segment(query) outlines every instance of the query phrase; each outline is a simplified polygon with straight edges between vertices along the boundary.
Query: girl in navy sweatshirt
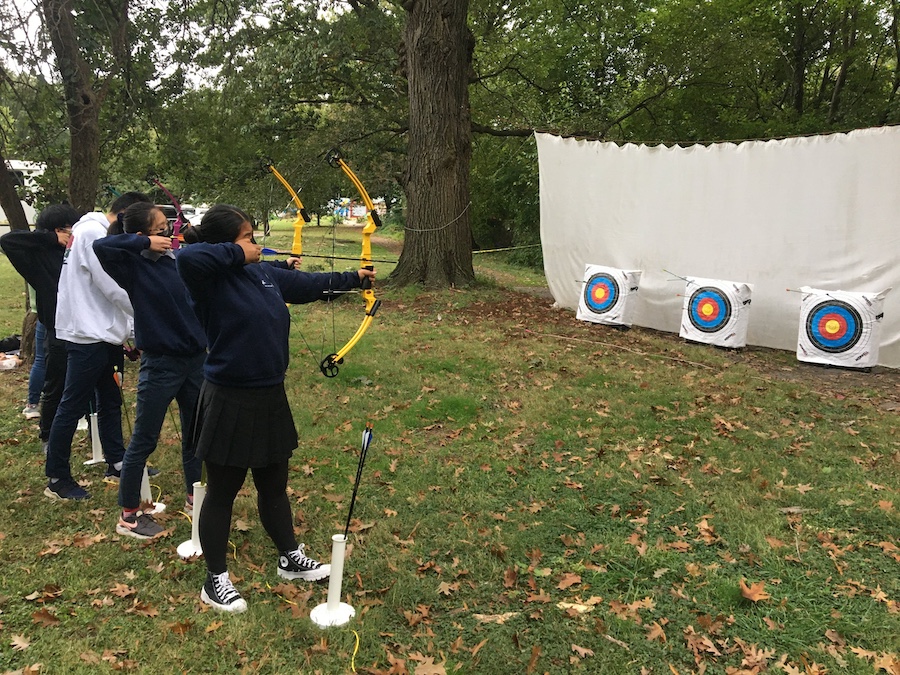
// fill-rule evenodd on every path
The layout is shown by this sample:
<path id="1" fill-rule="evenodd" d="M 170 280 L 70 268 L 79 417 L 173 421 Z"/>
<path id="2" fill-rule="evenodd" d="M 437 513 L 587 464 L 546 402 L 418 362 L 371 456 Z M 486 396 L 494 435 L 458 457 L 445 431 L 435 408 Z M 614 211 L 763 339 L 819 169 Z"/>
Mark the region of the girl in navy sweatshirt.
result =
<path id="1" fill-rule="evenodd" d="M 203 379 L 202 369 L 205 358 L 206 336 L 190 306 L 187 292 L 176 270 L 175 255 L 171 248 L 166 216 L 157 205 L 141 201 L 127 208 L 108 230 L 110 236 L 93 241 L 93 248 L 103 268 L 127 293 L 134 309 L 135 346 L 141 351 L 135 426 L 123 459 L 119 488 L 118 502 L 122 509 L 116 528 L 117 533 L 139 539 L 153 539 L 165 530 L 148 514 L 140 511 L 140 490 L 147 459 L 155 449 L 168 407 L 173 399 L 177 401 L 181 420 L 182 438 L 182 460 L 187 498 L 186 509 L 192 504 L 193 484 L 201 479 L 201 461 L 195 457 L 192 439 L 197 402 Z"/>
<path id="2" fill-rule="evenodd" d="M 233 205 L 215 205 L 203 217 L 201 224 L 186 234 L 186 241 L 196 241 L 179 252 L 176 266 L 189 291 L 193 307 L 205 331 L 209 344 L 195 432 L 197 456 L 206 461 L 207 491 L 199 518 L 199 534 L 208 572 L 200 598 L 219 611 L 242 612 L 248 607 L 231 582 L 225 565 L 233 502 L 250 469 L 257 490 L 260 521 L 279 552 L 278 575 L 290 579 L 320 580 L 329 576 L 331 568 L 306 556 L 303 544 L 298 545 L 293 531 L 291 507 L 286 492 L 289 459 L 299 440 L 283 384 L 288 364 L 289 311 L 284 303 L 298 304 L 333 298 L 333 293 L 361 287 L 362 278 L 375 276 L 371 270 L 341 273 L 306 273 L 258 263 L 261 249 L 253 240 L 253 229 L 248 215 Z"/>

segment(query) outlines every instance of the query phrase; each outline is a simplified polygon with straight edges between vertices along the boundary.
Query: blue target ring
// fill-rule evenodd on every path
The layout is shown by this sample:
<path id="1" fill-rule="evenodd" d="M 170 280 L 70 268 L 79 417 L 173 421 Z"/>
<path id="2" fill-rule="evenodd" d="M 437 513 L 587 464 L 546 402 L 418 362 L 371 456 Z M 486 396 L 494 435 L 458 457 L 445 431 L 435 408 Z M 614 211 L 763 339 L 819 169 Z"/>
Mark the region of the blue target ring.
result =
<path id="1" fill-rule="evenodd" d="M 697 330 L 706 333 L 714 333 L 719 331 L 728 324 L 732 313 L 731 301 L 721 289 L 715 287 L 708 286 L 697 289 L 691 296 L 688 308 L 688 316 L 691 323 Z"/>
<path id="2" fill-rule="evenodd" d="M 806 333 L 813 346 L 820 350 L 834 354 L 846 352 L 853 348 L 859 341 L 862 336 L 862 320 L 858 311 L 846 302 L 832 299 L 819 303 L 808 313 L 806 323 Z"/>
<path id="3" fill-rule="evenodd" d="M 592 313 L 601 314 L 608 312 L 616 305 L 620 297 L 619 285 L 613 277 L 607 273 L 595 273 L 585 284 L 583 296 L 586 306 Z"/>

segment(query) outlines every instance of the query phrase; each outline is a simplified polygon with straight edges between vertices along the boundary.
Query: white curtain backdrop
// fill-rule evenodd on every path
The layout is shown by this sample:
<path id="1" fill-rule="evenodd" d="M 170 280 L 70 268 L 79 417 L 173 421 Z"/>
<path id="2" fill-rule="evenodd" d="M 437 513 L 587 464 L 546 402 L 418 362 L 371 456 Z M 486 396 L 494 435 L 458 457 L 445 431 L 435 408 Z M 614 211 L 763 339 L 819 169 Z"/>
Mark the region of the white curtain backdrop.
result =
<path id="1" fill-rule="evenodd" d="M 644 270 L 633 318 L 634 324 L 675 333 L 679 330 L 685 276 L 734 279 L 754 285 L 747 343 L 794 351 L 797 346 L 801 287 L 875 293 L 895 287 L 885 300 L 879 364 L 900 368 L 900 127 L 884 127 L 830 135 L 770 141 L 668 147 L 583 141 L 536 133 L 539 155 L 542 241 L 546 278 L 557 305 L 576 310 L 585 264 Z"/>

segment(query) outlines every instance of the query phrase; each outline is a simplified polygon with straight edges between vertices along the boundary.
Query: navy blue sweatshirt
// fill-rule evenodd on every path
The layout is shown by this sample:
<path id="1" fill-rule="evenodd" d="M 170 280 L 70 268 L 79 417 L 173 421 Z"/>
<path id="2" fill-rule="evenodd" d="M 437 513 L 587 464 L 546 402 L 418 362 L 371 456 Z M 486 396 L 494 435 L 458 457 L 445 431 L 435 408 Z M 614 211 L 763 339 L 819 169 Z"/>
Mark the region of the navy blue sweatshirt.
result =
<path id="1" fill-rule="evenodd" d="M 190 305 L 188 294 L 177 271 L 175 257 L 149 252 L 150 238 L 135 234 L 121 234 L 101 238 L 93 242 L 93 248 L 103 268 L 127 293 L 134 309 L 134 321 L 135 343 L 137 347 L 150 353 L 172 356 L 191 356 L 202 352 L 206 346 L 206 336 Z"/>
<path id="2" fill-rule="evenodd" d="M 283 382 L 288 367 L 290 314 L 285 303 L 300 304 L 333 298 L 328 291 L 345 291 L 362 286 L 357 272 L 311 273 L 284 269 L 266 264 L 245 264 L 243 250 L 234 243 L 209 244 L 196 242 L 180 250 L 177 259 L 177 268 L 189 291 L 193 307 L 205 330 L 209 343 L 209 351 L 204 369 L 205 379 L 220 386 L 248 388 L 272 386 Z"/>
<path id="3" fill-rule="evenodd" d="M 65 250 L 59 243 L 56 230 L 15 230 L 0 236 L 0 246 L 16 270 L 35 290 L 37 307 L 35 309 L 41 323 L 49 330 L 54 331 L 59 279 Z"/>

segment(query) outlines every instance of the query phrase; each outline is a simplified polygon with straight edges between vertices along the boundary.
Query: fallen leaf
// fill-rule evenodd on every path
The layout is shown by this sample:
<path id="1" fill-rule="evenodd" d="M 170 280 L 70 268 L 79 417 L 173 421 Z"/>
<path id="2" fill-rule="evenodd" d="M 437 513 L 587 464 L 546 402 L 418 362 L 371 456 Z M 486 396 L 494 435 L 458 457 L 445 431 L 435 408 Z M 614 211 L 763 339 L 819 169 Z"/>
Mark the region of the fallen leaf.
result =
<path id="1" fill-rule="evenodd" d="M 472 656 L 475 657 L 480 650 L 488 641 L 488 639 L 484 639 L 474 647 L 471 651 Z"/>
<path id="2" fill-rule="evenodd" d="M 450 583 L 446 582 L 441 582 L 438 587 L 437 590 L 438 593 L 448 596 L 459 589 L 460 584 L 457 582 Z"/>
<path id="3" fill-rule="evenodd" d="M 521 613 L 518 612 L 508 612 L 501 614 L 480 614 L 476 613 L 471 616 L 481 623 L 493 623 L 502 625 L 508 620 L 517 616 Z"/>
<path id="4" fill-rule="evenodd" d="M 752 602 L 757 602 L 768 599 L 771 597 L 768 593 L 764 591 L 764 582 L 760 581 L 752 584 L 748 587 L 744 578 L 740 579 L 740 588 L 742 596 Z"/>
<path id="5" fill-rule="evenodd" d="M 572 651 L 576 653 L 579 657 L 584 658 L 588 656 L 594 656 L 594 651 L 590 649 L 571 644 Z"/>
<path id="6" fill-rule="evenodd" d="M 572 573 L 565 573 L 557 587 L 558 589 L 563 590 L 567 589 L 573 585 L 581 583 L 582 580 L 580 575 Z"/>
<path id="7" fill-rule="evenodd" d="M 42 610 L 37 611 L 32 614 L 33 622 L 44 627 L 52 627 L 60 624 L 60 620 L 46 608 L 40 609 Z"/>
<path id="8" fill-rule="evenodd" d="M 649 625 L 646 637 L 647 641 L 653 641 L 658 640 L 664 643 L 668 640 L 663 629 L 658 622 L 654 621 Z"/>
<path id="9" fill-rule="evenodd" d="M 560 609 L 576 615 L 591 611 L 594 607 L 584 604 L 565 602 L 558 602 L 556 606 Z"/>
<path id="10" fill-rule="evenodd" d="M 16 651 L 24 651 L 30 646 L 30 642 L 22 635 L 12 635 L 11 647 Z"/>

